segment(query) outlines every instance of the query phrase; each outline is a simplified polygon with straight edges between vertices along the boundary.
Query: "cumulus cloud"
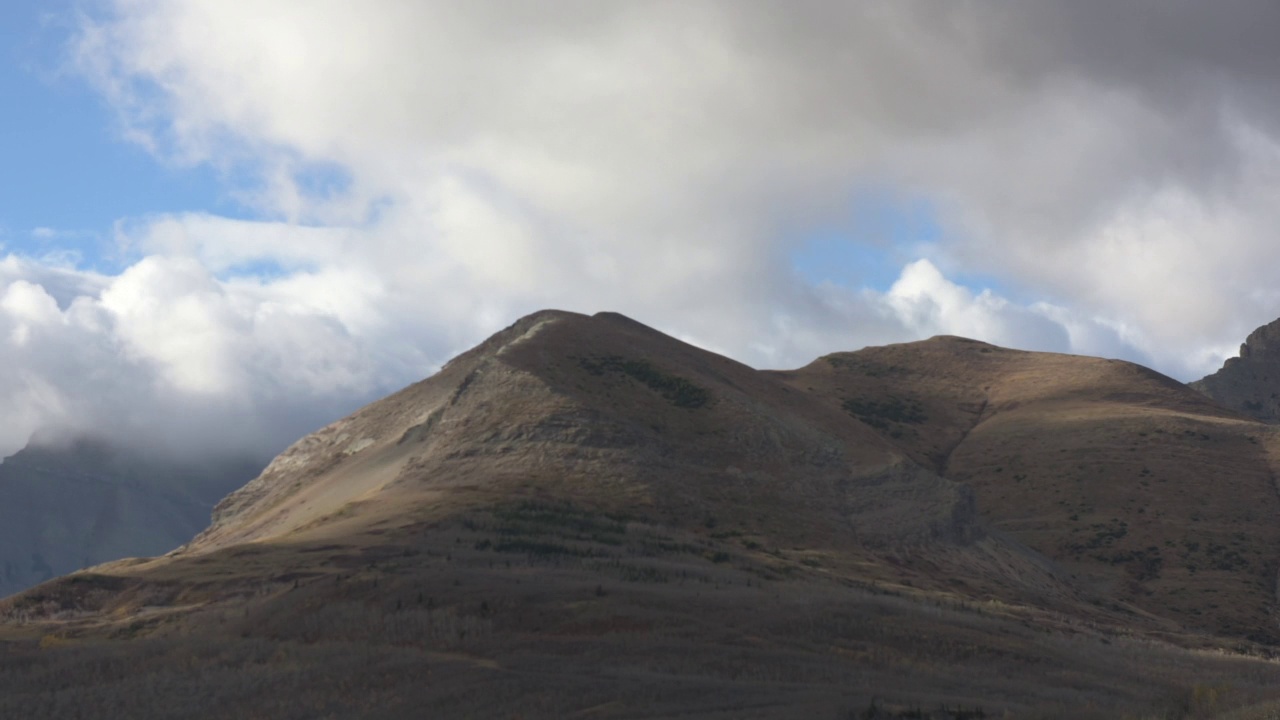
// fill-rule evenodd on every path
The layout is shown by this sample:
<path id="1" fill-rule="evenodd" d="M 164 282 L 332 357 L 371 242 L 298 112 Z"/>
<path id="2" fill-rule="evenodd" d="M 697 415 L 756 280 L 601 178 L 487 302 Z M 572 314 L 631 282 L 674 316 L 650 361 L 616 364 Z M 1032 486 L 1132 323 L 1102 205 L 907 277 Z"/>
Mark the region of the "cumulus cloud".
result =
<path id="1" fill-rule="evenodd" d="M 72 44 L 76 64 L 119 112 L 122 130 L 166 163 L 213 164 L 248 183 L 231 188 L 259 219 L 237 220 L 196 213 L 124 219 L 117 239 L 135 261 L 116 276 L 14 259 L 0 291 L 0 337 L 17 368 L 0 395 L 14 400 L 23 429 L 47 417 L 178 417 L 166 431 L 242 443 L 251 436 L 281 439 L 421 375 L 520 314 L 546 305 L 585 311 L 614 309 L 758 366 L 793 366 L 823 352 L 952 332 L 1017 347 L 1126 356 L 1188 380 L 1212 369 L 1251 328 L 1280 314 L 1269 271 L 1280 259 L 1267 231 L 1277 226 L 1280 55 L 1267 31 L 1280 23 L 1274 2 L 1060 3 L 812 2 L 488 3 L 114 0 L 87 16 Z M 910 248 L 911 262 L 886 292 L 803 281 L 789 262 L 813 230 L 856 226 L 850 210 L 867 191 L 924 199 L 946 231 Z M 90 378 L 115 382 L 113 397 L 85 400 Z M 995 277 L 1000 289 L 972 288 L 954 278 Z"/>
<path id="2" fill-rule="evenodd" d="M 9 369 L 0 380 L 0 400 L 7 409 L 6 423 L 0 424 L 0 448 L 9 453 L 23 446 L 31 435 L 44 430 L 49 438 L 63 431 L 106 438 L 168 454 L 201 455 L 223 453 L 264 455 L 360 399 L 367 399 L 380 388 L 376 356 L 365 355 L 355 336 L 323 309 L 278 302 L 270 284 L 221 282 L 191 259 L 150 256 L 113 278 L 69 269 L 56 269 L 11 255 L 0 261 L 0 350 Z"/>
<path id="3" fill-rule="evenodd" d="M 982 339 L 1005 345 L 1030 345 L 1038 348 L 1065 351 L 1070 347 L 1068 334 L 1063 326 L 1049 317 L 1015 305 L 986 289 L 977 294 L 948 280 L 927 260 L 919 260 L 907 266 L 883 299 L 902 323 L 916 335 L 923 336 L 947 333 Z"/>

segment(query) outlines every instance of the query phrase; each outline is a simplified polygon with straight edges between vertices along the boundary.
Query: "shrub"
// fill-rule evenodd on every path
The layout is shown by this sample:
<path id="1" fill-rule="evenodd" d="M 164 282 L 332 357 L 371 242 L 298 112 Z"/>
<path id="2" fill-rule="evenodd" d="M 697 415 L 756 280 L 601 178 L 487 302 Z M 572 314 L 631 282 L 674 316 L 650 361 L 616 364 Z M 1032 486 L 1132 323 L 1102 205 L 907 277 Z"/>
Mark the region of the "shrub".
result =
<path id="1" fill-rule="evenodd" d="M 594 375 L 602 375 L 608 372 L 619 373 L 636 380 L 662 395 L 666 399 L 677 407 L 692 409 L 705 406 L 711 400 L 711 392 L 684 378 L 663 372 L 645 360 L 624 358 L 620 356 L 605 356 L 593 358 L 584 358 L 579 361 L 580 366 Z"/>

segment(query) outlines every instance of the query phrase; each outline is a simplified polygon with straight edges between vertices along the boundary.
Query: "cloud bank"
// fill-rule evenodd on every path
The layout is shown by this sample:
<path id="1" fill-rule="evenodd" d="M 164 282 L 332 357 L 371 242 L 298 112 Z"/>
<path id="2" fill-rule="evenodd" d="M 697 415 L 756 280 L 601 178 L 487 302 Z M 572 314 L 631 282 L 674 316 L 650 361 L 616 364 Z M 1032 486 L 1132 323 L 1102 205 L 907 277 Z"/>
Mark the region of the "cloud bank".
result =
<path id="1" fill-rule="evenodd" d="M 218 167 L 252 219 L 192 213 L 123 219 L 117 237 L 128 261 L 119 274 L 102 274 L 10 256 L 0 268 L 0 352 L 15 369 L 0 385 L 0 399 L 18 409 L 0 437 L 0 451 L 15 447 L 33 428 L 50 421 L 148 429 L 176 444 L 276 446 L 348 409 L 414 379 L 525 312 L 544 307 L 618 311 L 756 366 L 789 366 L 830 351 L 951 332 L 1017 347 L 1126 357 L 1188 380 L 1212 370 L 1252 328 L 1280 314 L 1273 276 L 1280 178 L 1280 53 L 1267 29 L 1280 27 L 1280 9 L 1270 2 L 1053 3 L 815 2 L 488 3 L 115 0 L 86 16 L 70 46 L 75 64 L 118 112 L 121 131 L 164 162 Z M 943 232 L 894 250 L 910 259 L 884 291 L 805 281 L 791 261 L 812 234 L 856 227 L 856 200 L 868 193 L 926 201 Z"/>

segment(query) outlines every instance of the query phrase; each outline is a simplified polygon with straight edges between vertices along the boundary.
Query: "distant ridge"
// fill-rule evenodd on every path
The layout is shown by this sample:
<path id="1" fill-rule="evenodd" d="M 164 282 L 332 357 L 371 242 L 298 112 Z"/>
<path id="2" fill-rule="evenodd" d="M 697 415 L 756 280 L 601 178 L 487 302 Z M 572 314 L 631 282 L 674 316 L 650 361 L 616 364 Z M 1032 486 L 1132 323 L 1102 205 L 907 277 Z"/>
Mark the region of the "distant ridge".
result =
<path id="1" fill-rule="evenodd" d="M 122 448 L 103 440 L 82 437 L 71 441 L 30 445 L 0 463 L 0 597 L 67 573 L 118 558 L 163 554 L 184 543 L 207 525 L 214 502 L 253 476 L 257 468 L 251 461 L 236 459 L 193 462 L 161 458 Z"/>

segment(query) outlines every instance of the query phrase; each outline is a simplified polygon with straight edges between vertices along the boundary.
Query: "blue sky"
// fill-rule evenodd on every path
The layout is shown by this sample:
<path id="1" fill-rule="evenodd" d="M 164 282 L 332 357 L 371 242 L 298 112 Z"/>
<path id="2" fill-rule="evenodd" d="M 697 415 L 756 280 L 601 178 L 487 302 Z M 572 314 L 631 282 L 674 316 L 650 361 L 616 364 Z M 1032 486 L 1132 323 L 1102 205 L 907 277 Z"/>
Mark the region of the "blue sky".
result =
<path id="1" fill-rule="evenodd" d="M 810 233 L 793 253 L 793 262 L 797 270 L 808 282 L 816 284 L 827 282 L 850 287 L 868 287 L 882 292 L 888 290 L 904 264 L 916 258 L 923 247 L 934 244 L 941 240 L 942 230 L 933 207 L 924 200 L 898 197 L 888 191 L 860 193 L 849 205 L 848 212 L 829 228 Z"/>
<path id="2" fill-rule="evenodd" d="M 0 127 L 0 239 L 6 250 L 38 256 L 69 251 L 79 254 L 87 266 L 116 265 L 111 237 L 113 224 L 118 219 L 158 213 L 200 209 L 235 215 L 240 209 L 225 192 L 215 171 L 207 166 L 182 166 L 161 161 L 138 145 L 124 140 L 116 113 L 70 65 L 68 44 L 75 4 L 59 1 L 11 0 L 0 5 L 0 93 L 5 102 Z M 58 232 L 56 239 L 32 233 L 39 227 Z"/>

